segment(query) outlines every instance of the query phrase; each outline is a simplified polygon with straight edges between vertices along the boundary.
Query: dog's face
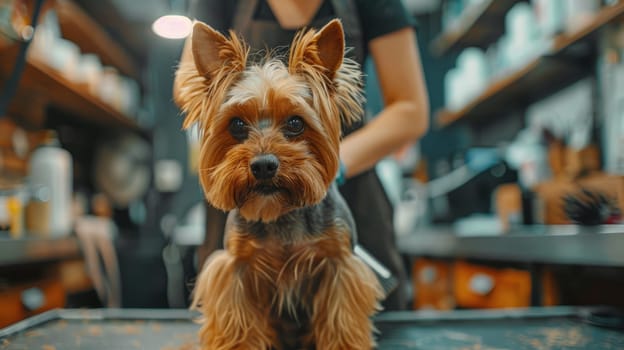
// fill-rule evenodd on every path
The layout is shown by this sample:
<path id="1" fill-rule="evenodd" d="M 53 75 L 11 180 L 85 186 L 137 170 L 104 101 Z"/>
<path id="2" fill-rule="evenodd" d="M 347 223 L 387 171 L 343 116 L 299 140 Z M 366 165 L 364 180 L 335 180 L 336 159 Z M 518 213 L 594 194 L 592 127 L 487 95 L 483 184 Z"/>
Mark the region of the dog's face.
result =
<path id="1" fill-rule="evenodd" d="M 195 23 L 192 41 L 194 66 L 181 66 L 177 73 L 182 80 L 178 103 L 187 114 L 185 128 L 196 122 L 200 123 L 202 135 L 199 172 L 201 183 L 207 198 L 214 206 L 223 210 L 238 208 L 241 215 L 248 220 L 270 222 L 293 209 L 315 204 L 322 201 L 339 168 L 339 145 L 341 133 L 341 120 L 348 123 L 355 121 L 361 113 L 360 71 L 355 63 L 344 58 L 344 37 L 340 21 L 333 21 L 317 32 L 313 30 L 297 34 L 291 46 L 287 63 L 275 58 L 268 58 L 261 64 L 247 64 L 248 47 L 231 32 L 229 39 L 202 23 Z"/>

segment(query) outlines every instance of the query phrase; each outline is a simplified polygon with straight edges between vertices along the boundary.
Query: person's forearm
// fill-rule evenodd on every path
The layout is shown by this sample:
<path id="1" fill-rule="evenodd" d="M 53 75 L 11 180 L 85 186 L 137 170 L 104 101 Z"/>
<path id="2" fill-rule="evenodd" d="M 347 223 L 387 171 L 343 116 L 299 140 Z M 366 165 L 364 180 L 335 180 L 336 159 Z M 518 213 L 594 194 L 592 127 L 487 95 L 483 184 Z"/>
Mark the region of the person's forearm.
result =
<path id="1" fill-rule="evenodd" d="M 369 44 L 370 52 L 374 62 L 379 84 L 380 92 L 384 99 L 385 108 L 364 127 L 345 138 L 341 144 L 340 157 L 346 169 L 346 178 L 355 176 L 371 168 L 382 159 L 419 139 L 427 131 L 429 120 L 429 101 L 417 47 L 417 40 L 413 28 L 406 28 L 373 39 Z"/>
<path id="2" fill-rule="evenodd" d="M 425 133 L 428 127 L 429 110 L 427 102 L 424 98 L 419 104 L 409 101 L 402 101 L 392 104 L 386 108 L 375 118 L 360 129 L 347 136 L 341 143 L 340 157 L 346 168 L 346 178 L 352 177 L 373 167 L 377 162 L 408 144 L 417 140 Z"/>

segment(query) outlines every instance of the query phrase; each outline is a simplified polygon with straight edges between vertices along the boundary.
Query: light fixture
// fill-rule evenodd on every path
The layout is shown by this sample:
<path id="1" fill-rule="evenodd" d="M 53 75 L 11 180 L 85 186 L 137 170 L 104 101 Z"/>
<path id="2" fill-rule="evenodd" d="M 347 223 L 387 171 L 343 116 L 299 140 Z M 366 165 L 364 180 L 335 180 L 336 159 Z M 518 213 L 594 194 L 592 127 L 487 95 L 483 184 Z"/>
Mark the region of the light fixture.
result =
<path id="1" fill-rule="evenodd" d="M 180 15 L 164 15 L 155 20 L 152 26 L 152 30 L 158 35 L 165 38 L 172 39 L 180 39 L 185 38 L 191 33 L 192 27 L 192 21 L 188 17 Z"/>

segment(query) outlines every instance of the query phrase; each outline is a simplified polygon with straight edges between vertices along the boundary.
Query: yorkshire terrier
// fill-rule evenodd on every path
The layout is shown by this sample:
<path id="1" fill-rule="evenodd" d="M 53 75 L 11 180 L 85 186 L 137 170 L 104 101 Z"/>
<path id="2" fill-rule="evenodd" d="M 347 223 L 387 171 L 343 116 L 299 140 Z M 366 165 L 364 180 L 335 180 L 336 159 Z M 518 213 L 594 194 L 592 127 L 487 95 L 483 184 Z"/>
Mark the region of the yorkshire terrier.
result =
<path id="1" fill-rule="evenodd" d="M 343 29 L 340 20 L 334 20 L 319 30 L 311 29 L 298 32 L 286 55 L 267 54 L 260 60 L 251 63 L 248 45 L 230 31 L 228 38 L 204 23 L 196 22 L 191 36 L 193 63 L 181 65 L 176 73 L 181 85 L 176 100 L 186 114 L 184 128 L 198 122 L 202 138 L 199 163 L 199 177 L 207 199 L 214 207 L 230 212 L 226 224 L 225 249 L 217 251 L 209 257 L 197 279 L 191 306 L 201 311 L 200 345 L 202 349 L 369 349 L 375 346 L 373 316 L 379 309 L 383 291 L 373 271 L 353 253 L 356 236 L 355 225 L 348 207 L 334 184 L 339 165 L 339 146 L 342 124 L 347 125 L 357 121 L 362 112 L 361 74 L 357 63 L 344 57 L 345 45 Z"/>

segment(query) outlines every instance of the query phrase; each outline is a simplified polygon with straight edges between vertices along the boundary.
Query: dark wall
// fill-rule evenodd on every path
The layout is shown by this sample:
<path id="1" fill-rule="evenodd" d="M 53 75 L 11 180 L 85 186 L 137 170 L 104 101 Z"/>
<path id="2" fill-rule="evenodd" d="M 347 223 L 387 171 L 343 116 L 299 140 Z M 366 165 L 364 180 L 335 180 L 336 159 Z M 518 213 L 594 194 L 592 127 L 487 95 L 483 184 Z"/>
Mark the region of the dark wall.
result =
<path id="1" fill-rule="evenodd" d="M 202 202 L 203 195 L 197 177 L 188 171 L 188 154 L 186 134 L 182 129 L 183 118 L 172 99 L 172 87 L 174 74 L 183 43 L 182 41 L 157 38 L 155 35 L 149 44 L 148 60 L 145 69 L 145 107 L 149 116 L 153 123 L 152 133 L 153 139 L 153 161 L 155 165 L 158 160 L 175 160 L 179 162 L 183 170 L 184 179 L 181 188 L 176 193 L 161 193 L 152 187 L 146 197 L 147 219 L 141 230 L 139 237 L 122 236 L 118 243 L 118 252 L 122 271 L 123 307 L 168 307 L 167 296 L 167 276 L 161 253 L 168 243 L 168 239 L 163 229 L 163 218 L 169 218 L 170 227 L 183 220 L 188 210 L 196 204 Z"/>
<path id="2" fill-rule="evenodd" d="M 454 153 L 467 148 L 470 141 L 468 130 L 461 126 L 457 126 L 438 130 L 435 124 L 435 112 L 444 107 L 444 77 L 447 71 L 454 67 L 458 53 L 447 54 L 440 57 L 431 55 L 430 44 L 441 31 L 440 12 L 435 12 L 417 17 L 419 25 L 417 31 L 418 42 L 429 96 L 431 113 L 430 118 L 430 130 L 420 142 L 422 153 L 430 165 L 428 174 L 433 177 L 440 175 L 432 173 L 433 165 L 440 159 L 447 160 L 451 158 Z"/>
<path id="3" fill-rule="evenodd" d="M 203 195 L 196 174 L 189 173 L 188 162 L 188 150 L 186 133 L 182 128 L 183 117 L 178 108 L 173 102 L 172 92 L 173 78 L 183 44 L 182 40 L 171 40 L 154 37 L 151 44 L 148 66 L 148 85 L 150 90 L 148 104 L 154 117 L 154 161 L 163 160 L 177 160 L 182 167 L 184 176 L 182 186 L 176 194 L 160 194 L 169 203 L 161 208 L 161 216 L 170 213 L 181 219 L 192 206 L 202 201 Z"/>

